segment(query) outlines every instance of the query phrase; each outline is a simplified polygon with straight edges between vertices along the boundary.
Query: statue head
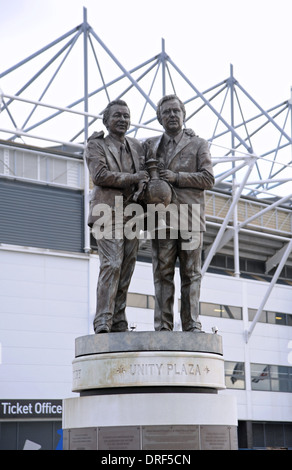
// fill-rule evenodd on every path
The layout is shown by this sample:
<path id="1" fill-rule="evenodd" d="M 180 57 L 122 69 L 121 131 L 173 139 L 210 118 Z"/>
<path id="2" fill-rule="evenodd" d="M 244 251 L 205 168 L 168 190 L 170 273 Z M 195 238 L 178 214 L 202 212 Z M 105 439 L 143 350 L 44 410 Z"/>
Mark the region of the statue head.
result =
<path id="1" fill-rule="evenodd" d="M 169 94 L 171 95 L 166 95 L 160 99 L 157 105 L 157 109 L 156 112 L 158 121 L 162 126 L 163 124 L 162 108 L 165 108 L 167 104 L 169 104 L 173 105 L 176 103 L 180 109 L 182 113 L 182 119 L 183 123 L 185 121 L 186 113 L 185 107 L 183 102 L 174 94 Z"/>
<path id="2" fill-rule="evenodd" d="M 128 106 L 126 102 L 122 100 L 114 100 L 109 103 L 105 109 L 103 115 L 103 123 L 109 132 L 111 134 L 124 135 L 130 126 L 130 111 Z"/>

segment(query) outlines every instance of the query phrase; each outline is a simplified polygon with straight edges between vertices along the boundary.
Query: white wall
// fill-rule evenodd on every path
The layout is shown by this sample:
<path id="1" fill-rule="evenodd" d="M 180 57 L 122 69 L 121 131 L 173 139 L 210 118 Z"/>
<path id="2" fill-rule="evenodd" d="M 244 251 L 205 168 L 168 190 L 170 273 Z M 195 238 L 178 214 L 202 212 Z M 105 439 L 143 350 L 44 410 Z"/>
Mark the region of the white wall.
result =
<path id="1" fill-rule="evenodd" d="M 55 256 L 40 250 L 8 251 L 1 249 L 0 254 L 0 340 L 2 352 L 2 362 L 0 366 L 1 398 L 47 398 L 56 399 L 63 398 L 71 393 L 71 366 L 75 345 L 75 338 L 88 333 L 88 260 L 86 256 L 75 257 Z"/>

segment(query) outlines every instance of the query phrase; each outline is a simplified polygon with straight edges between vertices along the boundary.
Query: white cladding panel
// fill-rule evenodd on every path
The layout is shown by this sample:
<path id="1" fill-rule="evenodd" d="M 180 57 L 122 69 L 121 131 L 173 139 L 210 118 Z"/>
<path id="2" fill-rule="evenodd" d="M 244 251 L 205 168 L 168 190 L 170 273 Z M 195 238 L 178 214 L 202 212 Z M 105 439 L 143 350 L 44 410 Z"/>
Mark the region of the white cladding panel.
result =
<path id="1" fill-rule="evenodd" d="M 8 251 L 0 250 L 0 295 L 1 299 L 0 308 L 0 323 L 2 358 L 0 368 L 1 398 L 61 398 L 71 393 L 71 364 L 75 346 L 75 337 L 84 334 L 88 334 L 88 259 L 50 255 L 39 252 Z"/>

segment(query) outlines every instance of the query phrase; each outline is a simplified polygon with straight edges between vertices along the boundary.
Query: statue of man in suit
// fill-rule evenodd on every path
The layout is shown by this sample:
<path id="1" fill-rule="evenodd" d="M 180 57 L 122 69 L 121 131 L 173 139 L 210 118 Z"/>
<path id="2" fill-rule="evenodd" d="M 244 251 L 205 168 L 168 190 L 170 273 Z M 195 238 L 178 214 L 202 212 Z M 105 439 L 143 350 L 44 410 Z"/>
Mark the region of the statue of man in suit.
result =
<path id="1" fill-rule="evenodd" d="M 175 237 L 168 236 L 161 239 L 158 235 L 152 239 L 152 254 L 155 291 L 155 300 L 154 323 L 155 330 L 173 330 L 174 275 L 176 262 L 178 258 L 181 283 L 181 309 L 180 314 L 183 331 L 201 331 L 201 324 L 199 320 L 199 301 L 201 278 L 201 263 L 202 235 L 205 230 L 205 213 L 204 190 L 211 189 L 214 184 L 214 178 L 209 147 L 207 141 L 199 137 L 190 129 L 182 129 L 186 114 L 184 104 L 176 95 L 167 95 L 160 100 L 157 107 L 157 119 L 164 129 L 164 135 L 148 139 L 144 144 L 148 155 L 157 159 L 160 170 L 160 177 L 170 183 L 173 189 L 171 204 L 175 204 L 178 210 L 187 205 L 189 215 L 188 222 L 188 235 L 190 239 L 188 244 L 182 232 Z M 192 224 L 192 207 L 199 207 L 199 216 L 195 222 L 195 228 Z"/>
<path id="2" fill-rule="evenodd" d="M 144 152 L 139 140 L 125 136 L 130 124 L 130 111 L 126 103 L 120 99 L 109 103 L 103 114 L 103 122 L 109 133 L 105 138 L 103 132 L 95 132 L 88 140 L 85 152 L 85 157 L 94 186 L 91 198 L 88 225 L 93 228 L 93 233 L 96 239 L 100 262 L 100 268 L 97 286 L 96 312 L 93 324 L 95 333 L 102 333 L 127 331 L 128 325 L 125 312 L 127 292 L 135 266 L 139 242 L 138 238 L 130 239 L 126 236 L 123 230 L 126 219 L 123 214 L 126 207 L 131 204 L 133 195 L 140 184 L 146 183 L 149 178 L 148 173 L 142 169 L 144 162 Z"/>

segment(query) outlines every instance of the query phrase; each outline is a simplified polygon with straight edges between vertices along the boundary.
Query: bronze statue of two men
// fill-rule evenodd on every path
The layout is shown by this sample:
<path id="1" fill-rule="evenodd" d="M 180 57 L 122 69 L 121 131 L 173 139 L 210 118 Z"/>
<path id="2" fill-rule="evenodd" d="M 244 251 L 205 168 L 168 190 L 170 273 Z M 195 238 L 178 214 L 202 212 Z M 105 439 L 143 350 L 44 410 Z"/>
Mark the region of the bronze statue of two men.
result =
<path id="1" fill-rule="evenodd" d="M 129 236 L 129 230 L 125 230 L 127 224 L 133 227 L 133 211 L 138 213 L 135 223 L 136 228 L 143 227 L 148 216 L 150 179 L 151 174 L 149 168 L 155 164 L 156 178 L 170 187 L 170 196 L 163 207 L 170 208 L 175 216 L 167 225 L 167 230 L 159 230 L 159 211 L 151 237 L 153 272 L 155 292 L 154 327 L 156 331 L 173 330 L 174 278 L 175 266 L 178 259 L 181 284 L 181 322 L 183 331 L 201 332 L 201 325 L 199 318 L 199 303 L 201 279 L 201 264 L 202 236 L 205 229 L 205 202 L 204 191 L 213 188 L 214 178 L 208 142 L 195 134 L 193 130 L 184 128 L 186 114 L 184 104 L 176 95 L 166 95 L 157 104 L 157 118 L 164 130 L 163 134 L 148 139 L 143 143 L 126 135 L 130 125 L 130 111 L 126 103 L 121 100 L 110 102 L 103 115 L 103 122 L 108 132 L 105 138 L 103 132 L 95 133 L 88 139 L 85 156 L 94 186 L 90 203 L 90 213 L 88 223 L 96 240 L 100 261 L 100 269 L 97 286 L 96 314 L 94 320 L 94 333 L 121 332 L 129 330 L 125 311 L 128 289 L 135 266 L 139 244 L 139 236 Z M 158 184 L 154 191 L 158 201 L 164 198 L 162 186 Z"/>

